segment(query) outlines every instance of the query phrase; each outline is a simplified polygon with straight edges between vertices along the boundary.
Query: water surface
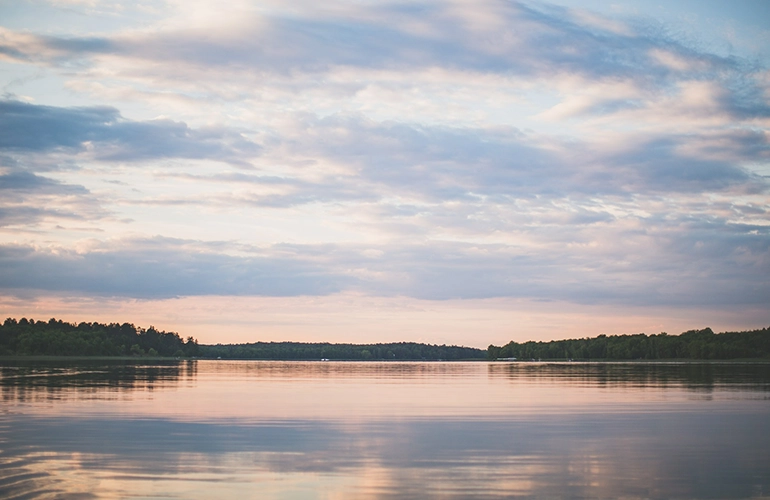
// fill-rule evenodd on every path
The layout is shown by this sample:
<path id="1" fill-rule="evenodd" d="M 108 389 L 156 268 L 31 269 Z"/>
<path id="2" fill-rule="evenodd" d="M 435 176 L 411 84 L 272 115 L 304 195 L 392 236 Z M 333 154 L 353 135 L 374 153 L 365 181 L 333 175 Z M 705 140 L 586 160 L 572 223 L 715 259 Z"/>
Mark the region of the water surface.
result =
<path id="1" fill-rule="evenodd" d="M 0 361 L 0 498 L 499 498 L 504 497 L 618 498 L 750 498 L 770 495 L 770 364 L 529 363 L 397 363 L 193 361 L 142 364 L 122 361 L 32 362 Z"/>

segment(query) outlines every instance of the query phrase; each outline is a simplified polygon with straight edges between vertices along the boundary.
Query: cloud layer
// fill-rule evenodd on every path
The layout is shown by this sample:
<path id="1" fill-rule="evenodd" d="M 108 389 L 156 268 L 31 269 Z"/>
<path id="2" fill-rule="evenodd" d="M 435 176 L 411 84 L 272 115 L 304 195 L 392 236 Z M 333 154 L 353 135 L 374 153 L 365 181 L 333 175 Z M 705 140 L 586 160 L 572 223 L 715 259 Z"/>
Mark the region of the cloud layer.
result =
<path id="1" fill-rule="evenodd" d="M 226 13 L 205 2 L 190 10 L 171 2 L 156 4 L 151 25 L 84 32 L 12 26 L 0 27 L 0 62 L 15 78 L 5 83 L 0 115 L 0 287 L 8 294 L 68 293 L 108 297 L 155 298 L 190 296 L 300 296 L 345 293 L 433 300 L 504 297 L 592 304 L 741 308 L 770 302 L 770 69 L 763 59 L 716 49 L 725 39 L 693 40 L 653 16 L 616 16 L 541 2 L 421 2 L 408 5 L 386 2 L 310 4 L 234 4 Z"/>

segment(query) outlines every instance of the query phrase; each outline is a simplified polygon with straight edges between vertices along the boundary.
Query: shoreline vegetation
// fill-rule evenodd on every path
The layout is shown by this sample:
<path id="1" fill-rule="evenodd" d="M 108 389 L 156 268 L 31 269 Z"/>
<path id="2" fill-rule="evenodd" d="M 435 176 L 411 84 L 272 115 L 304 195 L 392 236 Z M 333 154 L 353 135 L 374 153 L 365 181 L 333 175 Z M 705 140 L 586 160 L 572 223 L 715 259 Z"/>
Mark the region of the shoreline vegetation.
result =
<path id="1" fill-rule="evenodd" d="M 624 361 L 639 360 L 645 361 L 666 360 L 734 360 L 749 359 L 770 360 L 770 328 L 746 331 L 714 333 L 709 327 L 701 330 L 690 330 L 678 335 L 670 335 L 664 332 L 659 334 L 606 335 L 590 338 L 537 342 L 532 341 L 521 343 L 512 341 L 501 347 L 490 345 L 487 350 L 487 360 L 522 360 Z"/>
<path id="2" fill-rule="evenodd" d="M 264 342 L 208 345 L 200 344 L 192 337 L 182 338 L 178 333 L 160 331 L 151 326 L 146 329 L 127 323 L 80 323 L 76 325 L 52 318 L 46 322 L 23 318 L 19 320 L 8 318 L 0 326 L 0 357 L 65 357 L 142 359 L 157 358 L 184 358 L 262 360 L 398 361 L 534 361 L 615 361 L 740 360 L 770 361 L 770 328 L 747 331 L 714 333 L 710 328 L 688 331 L 678 335 L 659 334 L 601 335 L 591 338 L 517 343 L 512 341 L 503 346 L 490 345 L 486 350 L 461 346 L 435 345 L 411 342 L 371 344 L 344 344 L 288 342 Z"/>
<path id="3" fill-rule="evenodd" d="M 140 357 L 144 356 L 155 357 L 194 357 L 200 355 L 200 346 L 192 336 L 184 340 L 177 333 L 160 331 L 151 326 L 146 329 L 127 323 L 120 324 L 116 323 L 105 324 L 82 322 L 76 325 L 53 318 L 46 322 L 23 318 L 19 320 L 7 318 L 0 327 L 0 356 L 69 356 Z"/>

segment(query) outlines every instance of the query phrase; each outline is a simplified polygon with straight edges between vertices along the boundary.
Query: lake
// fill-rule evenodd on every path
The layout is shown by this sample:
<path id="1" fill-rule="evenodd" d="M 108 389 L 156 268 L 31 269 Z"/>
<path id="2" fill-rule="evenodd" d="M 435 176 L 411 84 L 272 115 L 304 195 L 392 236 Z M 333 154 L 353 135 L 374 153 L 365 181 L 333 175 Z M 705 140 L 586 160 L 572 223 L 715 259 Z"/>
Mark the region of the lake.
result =
<path id="1" fill-rule="evenodd" d="M 0 498 L 266 498 L 299 499 L 552 497 L 557 498 L 745 498 L 770 496 L 770 364 L 732 363 L 498 363 L 388 362 L 169 361 L 165 362 L 0 360 Z"/>

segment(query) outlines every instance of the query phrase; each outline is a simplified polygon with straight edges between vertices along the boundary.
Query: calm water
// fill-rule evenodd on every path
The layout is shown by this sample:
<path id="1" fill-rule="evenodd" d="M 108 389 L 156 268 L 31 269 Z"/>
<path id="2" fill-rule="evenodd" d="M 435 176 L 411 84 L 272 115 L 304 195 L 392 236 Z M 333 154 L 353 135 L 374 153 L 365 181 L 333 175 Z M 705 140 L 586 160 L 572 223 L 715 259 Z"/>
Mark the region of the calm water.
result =
<path id="1" fill-rule="evenodd" d="M 122 362 L 32 363 L 0 361 L 0 498 L 483 498 L 514 497 L 737 498 L 770 496 L 770 365 L 689 364 L 383 363 L 200 361 L 139 364 Z"/>

